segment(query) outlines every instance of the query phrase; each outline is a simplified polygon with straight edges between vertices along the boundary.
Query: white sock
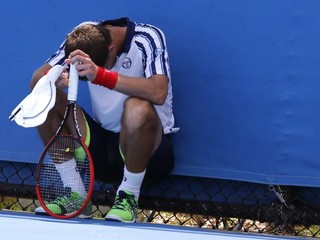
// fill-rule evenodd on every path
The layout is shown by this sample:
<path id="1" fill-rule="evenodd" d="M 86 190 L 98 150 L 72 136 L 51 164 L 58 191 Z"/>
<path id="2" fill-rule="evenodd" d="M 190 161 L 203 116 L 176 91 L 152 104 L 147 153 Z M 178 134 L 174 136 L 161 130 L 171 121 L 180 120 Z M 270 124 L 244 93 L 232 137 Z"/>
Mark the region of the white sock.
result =
<path id="1" fill-rule="evenodd" d="M 55 164 L 56 169 L 59 173 L 64 185 L 64 187 L 70 187 L 72 192 L 76 192 L 81 196 L 85 198 L 86 196 L 86 191 L 83 182 L 79 173 L 76 169 L 76 162 L 74 158 L 60 164 Z"/>
<path id="2" fill-rule="evenodd" d="M 131 193 L 135 196 L 136 201 L 138 201 L 139 198 L 141 185 L 145 175 L 145 169 L 143 172 L 139 173 L 132 173 L 127 170 L 126 165 L 124 169 L 124 174 L 122 182 L 119 187 L 117 193 L 121 190 L 127 191 Z"/>

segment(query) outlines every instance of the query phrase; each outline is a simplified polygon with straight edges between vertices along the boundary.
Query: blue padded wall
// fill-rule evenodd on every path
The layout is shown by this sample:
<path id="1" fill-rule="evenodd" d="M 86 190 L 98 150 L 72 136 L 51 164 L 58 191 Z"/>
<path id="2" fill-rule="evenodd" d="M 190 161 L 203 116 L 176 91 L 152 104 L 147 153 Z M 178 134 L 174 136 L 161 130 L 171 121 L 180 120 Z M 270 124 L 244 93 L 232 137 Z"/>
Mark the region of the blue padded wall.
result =
<path id="1" fill-rule="evenodd" d="M 7 120 L 10 112 L 29 92 L 28 85 L 33 71 L 45 61 L 48 56 L 56 50 L 67 32 L 81 21 L 107 19 L 127 16 L 136 21 L 155 24 L 166 32 L 170 56 L 174 91 L 174 107 L 177 125 L 182 128 L 173 138 L 176 155 L 176 166 L 173 174 L 266 183 L 307 186 L 320 186 L 319 168 L 320 144 L 320 98 L 318 93 L 320 88 L 320 14 L 320 2 L 316 0 L 303 1 L 299 0 L 207 0 L 189 1 L 167 0 L 159 1 L 151 0 L 131 1 L 117 0 L 77 1 L 73 0 L 65 1 L 44 2 L 39 0 L 25 1 L 12 0 L 4 2 L 0 10 L 1 41 L 0 52 L 0 68 L 2 75 L 2 94 L 0 98 L 0 119 L 1 127 L 0 160 L 36 162 L 42 148 L 35 129 L 24 129 Z M 80 104 L 89 107 L 85 85 L 81 87 Z"/>

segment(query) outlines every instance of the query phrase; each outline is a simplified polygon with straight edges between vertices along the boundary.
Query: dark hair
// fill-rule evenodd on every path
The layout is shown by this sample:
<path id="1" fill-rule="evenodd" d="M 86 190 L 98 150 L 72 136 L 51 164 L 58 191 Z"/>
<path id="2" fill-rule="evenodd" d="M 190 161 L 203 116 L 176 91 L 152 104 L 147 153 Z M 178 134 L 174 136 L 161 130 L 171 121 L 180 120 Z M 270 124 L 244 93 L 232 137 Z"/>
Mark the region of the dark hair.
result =
<path id="1" fill-rule="evenodd" d="M 67 35 L 65 47 L 65 56 L 68 57 L 71 52 L 77 49 L 79 49 L 89 55 L 93 62 L 97 65 L 101 67 L 105 67 L 106 62 L 109 56 L 109 52 L 108 49 L 110 45 L 112 40 L 109 31 L 104 27 L 100 25 L 85 24 L 77 27 L 72 32 Z"/>

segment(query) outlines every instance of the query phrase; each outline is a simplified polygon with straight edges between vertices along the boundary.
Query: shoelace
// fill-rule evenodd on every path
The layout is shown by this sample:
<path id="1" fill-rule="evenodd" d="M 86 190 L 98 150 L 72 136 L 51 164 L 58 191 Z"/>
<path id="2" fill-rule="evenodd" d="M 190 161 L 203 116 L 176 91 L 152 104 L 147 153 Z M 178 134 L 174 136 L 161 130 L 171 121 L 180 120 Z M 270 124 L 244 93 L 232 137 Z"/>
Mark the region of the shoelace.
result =
<path id="1" fill-rule="evenodd" d="M 71 195 L 70 197 L 64 196 L 59 197 L 57 198 L 49 204 L 54 204 L 59 206 L 61 208 L 67 212 L 75 211 L 77 209 L 77 205 L 82 204 L 83 200 L 80 196 L 80 198 L 77 197 L 72 194 Z"/>
<path id="2" fill-rule="evenodd" d="M 127 194 L 123 191 L 120 191 L 115 200 L 114 207 L 116 209 L 123 210 L 127 210 L 131 211 L 137 207 L 136 201 L 134 200 L 134 196 L 132 195 Z"/>
<path id="3" fill-rule="evenodd" d="M 63 197 L 59 197 L 52 201 L 50 204 L 63 205 L 64 202 L 69 201 L 67 196 L 61 196 Z"/>

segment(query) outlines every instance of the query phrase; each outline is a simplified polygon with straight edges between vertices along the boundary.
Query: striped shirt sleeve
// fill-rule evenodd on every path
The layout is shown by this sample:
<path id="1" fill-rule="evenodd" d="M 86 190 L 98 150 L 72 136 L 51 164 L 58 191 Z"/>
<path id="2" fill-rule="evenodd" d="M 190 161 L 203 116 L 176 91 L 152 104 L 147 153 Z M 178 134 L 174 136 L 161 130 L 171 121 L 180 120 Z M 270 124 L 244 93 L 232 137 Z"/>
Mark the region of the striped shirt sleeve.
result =
<path id="1" fill-rule="evenodd" d="M 64 46 L 65 48 L 65 41 L 63 41 L 63 42 L 60 46 L 58 50 L 46 60 L 46 63 L 51 64 L 49 65 L 53 66 L 60 64 L 58 65 L 64 65 L 65 55 Z"/>
<path id="2" fill-rule="evenodd" d="M 151 25 L 144 24 L 142 25 L 138 25 L 135 38 L 136 43 L 143 56 L 144 72 L 147 78 L 154 75 L 159 74 L 163 74 L 169 76 L 169 71 L 168 54 L 166 44 L 166 40 L 164 35 L 162 31 L 158 28 Z"/>

